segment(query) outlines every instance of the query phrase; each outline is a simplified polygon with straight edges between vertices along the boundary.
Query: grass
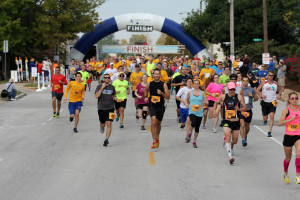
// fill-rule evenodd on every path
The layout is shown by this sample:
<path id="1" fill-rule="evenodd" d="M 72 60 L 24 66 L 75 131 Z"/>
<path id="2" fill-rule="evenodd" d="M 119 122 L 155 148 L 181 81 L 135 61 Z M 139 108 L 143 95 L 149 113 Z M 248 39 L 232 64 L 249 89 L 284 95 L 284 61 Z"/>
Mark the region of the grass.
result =
<path id="1" fill-rule="evenodd" d="M 38 83 L 28 83 L 30 84 L 25 84 L 24 87 L 38 87 Z"/>
<path id="2" fill-rule="evenodd" d="M 17 93 L 17 95 L 19 95 L 23 93 L 24 92 L 22 92 L 18 90 Z"/>
<path id="3" fill-rule="evenodd" d="M 8 81 L 0 81 L 0 84 L 4 84 L 8 83 Z"/>

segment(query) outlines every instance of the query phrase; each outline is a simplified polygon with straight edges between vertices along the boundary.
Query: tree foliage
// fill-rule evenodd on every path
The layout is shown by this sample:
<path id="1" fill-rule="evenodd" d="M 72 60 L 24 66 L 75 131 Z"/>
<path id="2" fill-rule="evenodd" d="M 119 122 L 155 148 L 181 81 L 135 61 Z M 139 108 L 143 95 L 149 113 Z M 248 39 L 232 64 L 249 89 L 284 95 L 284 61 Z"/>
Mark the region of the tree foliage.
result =
<path id="1" fill-rule="evenodd" d="M 184 20 L 182 24 L 183 27 L 186 32 L 195 36 L 201 41 L 206 39 L 211 43 L 221 43 L 225 53 L 228 48 L 222 42 L 230 42 L 229 23 L 230 16 L 228 0 L 206 0 L 207 4 L 206 9 L 200 17 L 199 11 L 192 10 Z M 278 42 L 279 45 L 298 43 L 299 45 L 300 31 L 299 33 L 300 23 L 299 0 L 277 0 L 275 1 L 267 0 L 268 14 L 268 37 Z M 247 44 L 253 44 L 253 38 L 263 38 L 263 15 L 262 0 L 236 0 L 234 3 L 234 24 L 235 46 L 236 50 Z"/>
<path id="2" fill-rule="evenodd" d="M 147 35 L 143 34 L 132 34 L 129 40 L 129 44 L 132 45 L 136 42 L 147 42 L 149 44 L 153 43 L 152 42 L 151 38 Z"/>
<path id="3" fill-rule="evenodd" d="M 80 32 L 86 32 L 93 29 L 95 24 L 97 24 L 99 20 L 98 14 L 95 9 L 103 3 L 103 0 L 25 0 L 0 0 L 0 41 L 5 40 L 9 40 L 10 52 L 13 54 L 17 54 L 24 55 L 32 53 L 34 49 L 37 50 L 42 50 L 50 48 L 60 44 L 68 39 L 74 39 L 78 36 L 76 34 Z"/>

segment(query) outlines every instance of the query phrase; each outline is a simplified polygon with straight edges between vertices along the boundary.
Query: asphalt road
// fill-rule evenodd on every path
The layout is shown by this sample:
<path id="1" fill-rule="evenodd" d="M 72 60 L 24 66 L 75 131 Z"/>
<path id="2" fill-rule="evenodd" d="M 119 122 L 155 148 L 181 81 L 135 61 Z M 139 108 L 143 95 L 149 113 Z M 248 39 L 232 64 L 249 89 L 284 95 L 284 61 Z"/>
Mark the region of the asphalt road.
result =
<path id="1" fill-rule="evenodd" d="M 300 185 L 295 184 L 294 155 L 289 168 L 291 182 L 288 186 L 283 179 L 283 164 L 284 154 L 281 144 L 284 132 L 284 127 L 278 127 L 277 123 L 285 104 L 280 102 L 275 116 L 276 120 L 272 138 L 267 137 L 268 126 L 263 126 L 260 104 L 255 103 L 253 124 L 248 139 L 248 147 L 242 147 L 240 137 L 235 149 L 235 162 L 233 166 L 229 164 L 227 155 L 222 146 L 223 138 L 222 130 L 218 126 L 218 133 L 212 133 L 212 120 L 208 120 L 206 130 L 201 129 L 198 141 L 198 148 L 194 149 L 191 143 L 185 143 L 185 130 L 181 130 L 176 122 L 174 95 L 170 99 L 162 125 L 160 149 L 154 151 L 150 149 L 152 140 L 150 131 L 140 131 L 140 123 L 135 120 L 135 111 L 132 98 L 128 99 L 124 124 L 125 128 L 121 130 L 118 123 L 114 122 L 110 143 L 107 148 L 102 146 L 105 135 L 100 133 L 96 102 L 92 91 L 86 92 L 86 100 L 82 109 L 77 134 L 73 133 L 73 123 L 69 122 L 67 103 L 62 105 L 61 119 L 52 118 L 51 97 L 49 89 L 40 93 L 34 92 L 15 102 L 5 102 L 0 108 L 0 200 L 63 200 L 126 199 L 130 200 L 135 199 L 250 199 L 299 199 Z M 97 86 L 93 83 L 92 90 Z M 145 124 L 150 124 L 149 118 Z"/>

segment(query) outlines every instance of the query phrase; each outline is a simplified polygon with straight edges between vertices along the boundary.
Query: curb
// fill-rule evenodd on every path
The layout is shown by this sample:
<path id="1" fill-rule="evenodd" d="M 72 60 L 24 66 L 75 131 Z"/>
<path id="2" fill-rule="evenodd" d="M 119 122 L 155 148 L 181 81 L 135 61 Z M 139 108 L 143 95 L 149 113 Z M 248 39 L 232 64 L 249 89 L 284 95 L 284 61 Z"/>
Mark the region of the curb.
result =
<path id="1" fill-rule="evenodd" d="M 22 97 L 26 96 L 26 93 L 23 93 L 18 95 L 17 94 L 16 99 L 24 98 Z"/>

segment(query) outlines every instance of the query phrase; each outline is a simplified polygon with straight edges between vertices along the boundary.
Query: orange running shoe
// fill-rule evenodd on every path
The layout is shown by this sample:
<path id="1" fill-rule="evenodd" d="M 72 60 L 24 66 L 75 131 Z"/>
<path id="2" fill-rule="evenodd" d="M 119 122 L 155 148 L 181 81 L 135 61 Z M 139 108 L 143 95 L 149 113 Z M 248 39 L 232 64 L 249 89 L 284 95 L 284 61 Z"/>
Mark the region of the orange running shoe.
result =
<path id="1" fill-rule="evenodd" d="M 156 140 L 157 148 L 161 145 L 160 144 L 159 140 Z"/>
<path id="2" fill-rule="evenodd" d="M 151 147 L 153 149 L 158 148 L 158 144 L 155 142 L 154 141 Z"/>

